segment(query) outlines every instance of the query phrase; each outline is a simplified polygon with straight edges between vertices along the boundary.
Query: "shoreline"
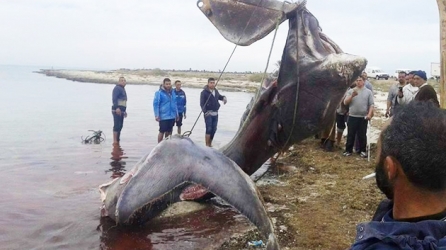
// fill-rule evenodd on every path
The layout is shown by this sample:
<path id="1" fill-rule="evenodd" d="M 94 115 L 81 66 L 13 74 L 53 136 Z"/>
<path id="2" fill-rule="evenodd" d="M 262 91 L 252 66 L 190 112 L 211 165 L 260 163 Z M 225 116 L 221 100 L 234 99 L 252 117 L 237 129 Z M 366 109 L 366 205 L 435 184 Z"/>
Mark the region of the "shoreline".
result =
<path id="1" fill-rule="evenodd" d="M 120 76 L 125 76 L 128 85 L 154 85 L 159 86 L 166 77 L 171 79 L 172 84 L 177 80 L 181 81 L 183 87 L 194 88 L 202 88 L 207 84 L 207 80 L 209 77 L 213 77 L 217 80 L 220 74 L 221 73 L 215 72 L 176 71 L 148 70 L 115 70 L 105 71 L 83 70 L 46 69 L 41 69 L 38 71 L 34 71 L 33 73 L 43 74 L 49 77 L 54 77 L 79 82 L 84 82 L 102 84 L 116 84 Z M 250 76 L 255 75 L 252 73 L 224 73 L 218 83 L 218 88 L 222 90 L 229 91 L 256 92 L 260 86 L 260 82 L 254 82 L 249 80 Z"/>

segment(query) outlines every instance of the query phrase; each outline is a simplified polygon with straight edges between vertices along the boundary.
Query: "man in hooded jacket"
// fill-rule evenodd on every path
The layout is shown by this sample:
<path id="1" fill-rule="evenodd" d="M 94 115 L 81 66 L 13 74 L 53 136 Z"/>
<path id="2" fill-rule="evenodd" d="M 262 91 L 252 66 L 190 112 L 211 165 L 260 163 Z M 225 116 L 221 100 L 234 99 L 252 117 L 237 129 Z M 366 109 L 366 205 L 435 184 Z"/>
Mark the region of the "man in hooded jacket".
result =
<path id="1" fill-rule="evenodd" d="M 175 122 L 178 118 L 178 113 L 176 100 L 176 96 L 174 91 L 172 91 L 172 86 L 170 78 L 165 78 L 160 88 L 155 94 L 153 105 L 155 117 L 155 120 L 159 122 L 159 126 L 158 143 L 162 141 L 163 137 L 167 137 L 172 134 L 173 127 Z"/>
<path id="2" fill-rule="evenodd" d="M 212 143 L 215 133 L 217 129 L 218 119 L 218 111 L 220 107 L 219 101 L 223 101 L 225 105 L 227 102 L 227 98 L 219 93 L 219 91 L 215 88 L 216 84 L 214 78 L 208 78 L 208 84 L 206 85 L 201 93 L 200 100 L 200 105 L 204 116 L 206 127 L 205 142 L 207 147 L 212 147 Z"/>

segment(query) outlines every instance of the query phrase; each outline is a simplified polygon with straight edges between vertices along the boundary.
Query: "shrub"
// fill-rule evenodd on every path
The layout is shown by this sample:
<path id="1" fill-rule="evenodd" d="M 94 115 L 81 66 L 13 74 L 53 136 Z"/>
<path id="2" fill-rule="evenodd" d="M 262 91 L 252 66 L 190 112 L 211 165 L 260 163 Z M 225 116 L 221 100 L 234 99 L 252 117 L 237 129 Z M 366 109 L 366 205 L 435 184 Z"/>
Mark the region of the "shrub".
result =
<path id="1" fill-rule="evenodd" d="M 162 70 L 158 68 L 154 68 L 156 69 L 153 69 L 151 73 L 153 74 L 151 75 L 160 76 L 166 76 L 167 74 L 167 72 Z"/>
<path id="2" fill-rule="evenodd" d="M 256 73 L 249 75 L 249 81 L 256 82 L 261 82 L 262 79 L 264 75 L 263 73 Z"/>

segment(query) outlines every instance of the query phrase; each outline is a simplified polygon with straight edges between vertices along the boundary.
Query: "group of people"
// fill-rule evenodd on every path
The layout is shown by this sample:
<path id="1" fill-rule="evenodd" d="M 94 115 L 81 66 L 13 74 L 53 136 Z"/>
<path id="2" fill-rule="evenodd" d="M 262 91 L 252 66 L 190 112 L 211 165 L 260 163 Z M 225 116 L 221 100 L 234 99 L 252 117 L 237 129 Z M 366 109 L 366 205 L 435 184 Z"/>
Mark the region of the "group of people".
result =
<path id="1" fill-rule="evenodd" d="M 423 101 L 432 101 L 435 105 L 439 107 L 439 103 L 435 89 L 427 83 L 427 79 L 426 72 L 420 70 L 418 71 L 412 71 L 408 73 L 403 71 L 398 73 L 398 83 L 392 85 L 389 90 L 387 102 L 386 117 L 390 117 L 397 113 L 399 108 L 405 105 L 414 100 Z"/>
<path id="2" fill-rule="evenodd" d="M 158 143 L 172 134 L 174 126 L 176 122 L 177 130 L 178 134 L 181 134 L 181 129 L 183 118 L 186 119 L 186 103 L 187 101 L 185 92 L 181 88 L 182 83 L 179 80 L 175 81 L 175 87 L 173 90 L 171 81 L 169 78 L 165 78 L 163 82 L 158 91 L 155 92 L 153 103 L 153 107 L 154 111 L 155 119 L 159 124 Z"/>
<path id="3" fill-rule="evenodd" d="M 335 122 L 320 133 L 316 137 L 321 139 L 321 147 L 328 151 L 333 151 L 335 143 L 339 147 L 341 147 L 341 142 L 344 130 L 348 127 L 348 132 L 346 146 L 344 153 L 345 156 L 350 156 L 354 150 L 363 157 L 367 157 L 366 149 L 367 141 L 366 143 L 367 123 L 373 116 L 374 110 L 373 88 L 372 84 L 368 81 L 366 72 L 363 72 L 361 76 L 356 79 L 349 88 L 342 99 L 336 110 Z"/>
<path id="4" fill-rule="evenodd" d="M 158 91 L 155 92 L 153 103 L 153 107 L 155 119 L 159 124 L 158 143 L 172 134 L 173 128 L 176 123 L 177 129 L 177 133 L 181 135 L 181 130 L 183 119 L 186 119 L 186 105 L 187 103 L 186 94 L 181 87 L 182 83 L 179 79 L 174 82 L 175 88 L 173 88 L 170 78 L 165 78 Z M 216 87 L 216 83 L 214 78 L 209 78 L 207 84 L 201 92 L 200 100 L 200 104 L 204 117 L 206 127 L 205 140 L 206 146 L 212 147 L 212 142 L 217 129 L 218 119 L 218 111 L 220 107 L 219 100 L 226 104 L 227 98 L 219 93 Z M 114 88 L 112 94 L 112 112 L 114 121 L 113 132 L 113 144 L 119 144 L 121 131 L 123 127 L 124 118 L 127 117 L 127 95 L 125 90 L 126 80 L 124 77 L 120 77 L 118 83 Z"/>
<path id="5" fill-rule="evenodd" d="M 347 138 L 343 155 L 350 156 L 355 152 L 364 158 L 368 157 L 367 146 L 367 133 L 368 125 L 374 114 L 374 100 L 373 85 L 367 80 L 367 75 L 364 71 L 361 76 L 350 86 L 343 98 L 336 111 L 336 128 L 326 130 L 321 133 L 321 146 L 328 151 L 332 151 L 335 143 L 340 147 L 343 132 L 347 127 Z M 391 117 L 397 113 L 400 108 L 414 100 L 421 101 L 431 101 L 439 108 L 439 104 L 437 94 L 433 87 L 427 84 L 427 77 L 424 71 L 419 70 L 407 73 L 403 71 L 399 72 L 398 81 L 390 87 L 388 94 L 387 102 L 386 117 Z"/>
<path id="6" fill-rule="evenodd" d="M 357 224 L 355 241 L 350 249 L 354 250 L 377 249 L 446 249 L 446 153 L 446 112 L 440 108 L 436 92 L 433 87 L 427 84 L 427 77 L 425 71 L 413 71 L 408 73 L 404 72 L 399 73 L 398 82 L 390 87 L 387 103 L 386 116 L 391 117 L 382 131 L 378 141 L 378 160 L 375 170 L 377 187 L 388 197 L 380 203 L 371 222 Z M 373 117 L 373 89 L 366 86 L 367 80 L 365 73 L 353 83 L 345 95 L 337 111 L 337 142 L 340 143 L 347 118 L 348 131 L 346 149 L 343 154 L 347 156 L 351 154 L 356 142 L 358 147 L 357 152 L 364 157 L 367 122 Z"/>

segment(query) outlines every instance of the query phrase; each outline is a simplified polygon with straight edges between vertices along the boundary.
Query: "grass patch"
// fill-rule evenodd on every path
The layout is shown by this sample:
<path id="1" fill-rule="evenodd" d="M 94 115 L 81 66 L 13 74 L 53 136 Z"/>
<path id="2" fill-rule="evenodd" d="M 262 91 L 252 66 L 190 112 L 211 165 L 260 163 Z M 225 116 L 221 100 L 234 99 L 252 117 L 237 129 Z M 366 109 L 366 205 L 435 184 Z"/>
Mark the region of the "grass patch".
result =
<path id="1" fill-rule="evenodd" d="M 250 74 L 248 78 L 250 80 L 248 81 L 257 82 L 261 82 L 262 79 L 264 75 L 263 73 L 252 73 L 254 74 Z"/>

